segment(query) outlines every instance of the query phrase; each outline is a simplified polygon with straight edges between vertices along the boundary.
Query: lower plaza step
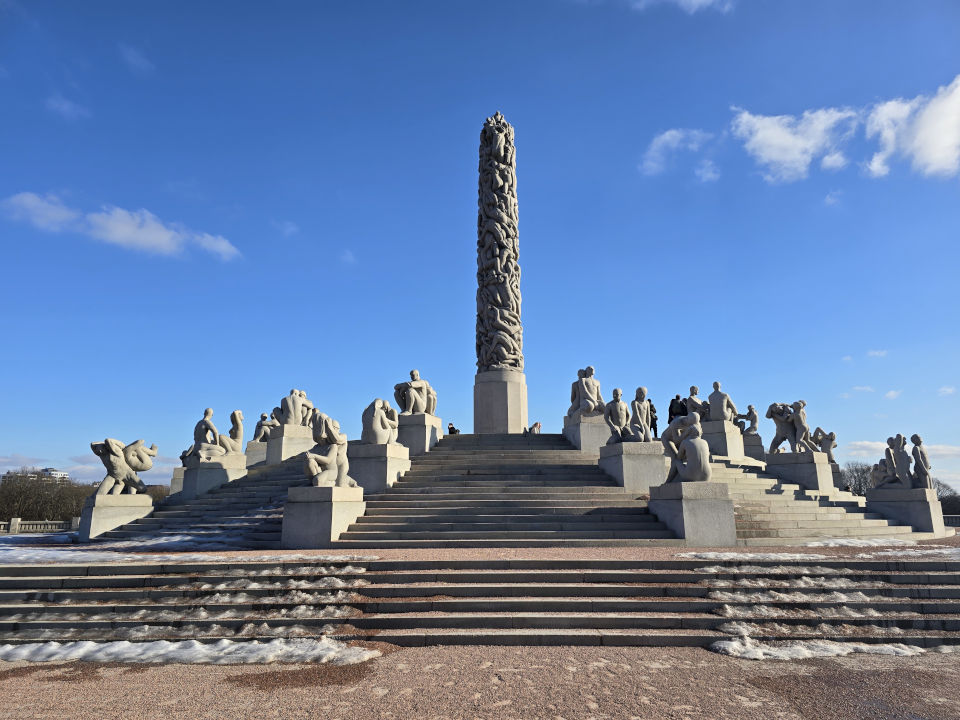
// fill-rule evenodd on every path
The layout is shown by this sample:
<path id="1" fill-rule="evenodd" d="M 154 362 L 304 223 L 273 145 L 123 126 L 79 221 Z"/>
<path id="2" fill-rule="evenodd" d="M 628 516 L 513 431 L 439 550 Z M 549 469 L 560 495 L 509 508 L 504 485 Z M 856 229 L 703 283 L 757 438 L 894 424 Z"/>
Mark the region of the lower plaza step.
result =
<path id="1" fill-rule="evenodd" d="M 44 641 L 194 639 L 208 643 L 222 639 L 241 641 L 328 636 L 346 640 L 376 640 L 402 645 L 469 644 L 514 644 L 708 646 L 717 641 L 747 635 L 758 641 L 827 639 L 934 646 L 960 643 L 960 561 L 822 559 L 817 555 L 812 561 L 788 560 L 709 561 L 690 559 L 650 560 L 557 559 L 475 560 L 367 560 L 356 558 L 253 562 L 240 560 L 197 563 L 3 566 L 0 570 L 0 644 Z"/>

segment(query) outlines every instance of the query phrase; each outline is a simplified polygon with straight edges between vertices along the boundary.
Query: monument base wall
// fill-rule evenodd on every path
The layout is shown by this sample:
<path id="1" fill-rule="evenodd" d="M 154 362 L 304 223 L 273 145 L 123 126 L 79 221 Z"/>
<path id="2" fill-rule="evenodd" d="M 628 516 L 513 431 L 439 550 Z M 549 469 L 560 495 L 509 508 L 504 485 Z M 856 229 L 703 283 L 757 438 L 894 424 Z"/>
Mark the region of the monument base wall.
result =
<path id="1" fill-rule="evenodd" d="M 401 476 L 411 468 L 408 448 L 398 443 L 382 444 L 369 444 L 351 441 L 348 446 L 349 474 L 367 493 L 380 492 L 394 485 Z"/>
<path id="2" fill-rule="evenodd" d="M 738 426 L 728 420 L 712 421 L 701 421 L 703 441 L 706 441 L 712 455 L 734 458 L 744 458 L 744 443 L 743 436 Z"/>
<path id="3" fill-rule="evenodd" d="M 291 487 L 288 491 L 288 498 L 284 508 L 281 535 L 281 548 L 289 549 L 329 548 L 352 523 L 365 512 L 366 504 L 363 500 L 364 488 L 328 487 Z"/>
<path id="4" fill-rule="evenodd" d="M 410 456 L 422 455 L 430 450 L 443 436 L 442 421 L 438 416 L 421 413 L 422 414 L 399 415 L 398 442 L 408 448 Z"/>
<path id="5" fill-rule="evenodd" d="M 700 482 L 671 482 L 650 488 L 649 510 L 689 546 L 702 547 L 731 547 L 737 544 L 734 508 L 726 483 Z"/>
<path id="6" fill-rule="evenodd" d="M 827 455 L 821 452 L 774 453 L 766 456 L 766 471 L 784 482 L 798 484 L 808 490 L 817 492 L 828 496 L 834 491 L 833 474 Z"/>
<path id="7" fill-rule="evenodd" d="M 896 522 L 910 525 L 916 531 L 934 533 L 941 537 L 945 535 L 945 527 L 941 504 L 937 498 L 935 490 L 926 488 L 893 488 L 882 487 L 866 490 L 866 512 L 877 513 Z"/>
<path id="8" fill-rule="evenodd" d="M 246 455 L 238 454 L 226 455 L 209 462 L 200 462 L 192 463 L 183 469 L 182 488 L 176 498 L 181 501 L 191 500 L 223 485 L 246 475 L 247 469 Z"/>
<path id="9" fill-rule="evenodd" d="M 315 445 L 312 428 L 300 425 L 281 425 L 271 429 L 267 447 L 265 461 L 267 465 L 273 465 L 281 463 L 289 458 L 312 449 Z"/>
<path id="10" fill-rule="evenodd" d="M 92 495 L 86 500 L 82 509 L 78 531 L 80 542 L 88 542 L 92 539 L 140 518 L 150 515 L 154 509 L 153 499 L 143 492 L 138 494 L 100 495 Z"/>
<path id="11" fill-rule="evenodd" d="M 476 373 L 474 389 L 474 434 L 492 434 L 521 433 L 528 427 L 528 412 L 527 389 L 524 373 L 510 370 L 492 370 Z"/>
<path id="12" fill-rule="evenodd" d="M 758 434 L 754 433 L 742 434 L 743 449 L 745 456 L 756 460 L 765 461 L 765 451 L 762 439 Z"/>
<path id="13" fill-rule="evenodd" d="M 266 460 L 268 442 L 258 441 L 251 441 L 247 443 L 245 450 L 246 460 L 246 466 L 249 468 L 264 464 Z"/>
<path id="14" fill-rule="evenodd" d="M 594 454 L 598 454 L 601 447 L 606 445 L 612 436 L 610 428 L 605 421 L 602 414 L 584 416 L 579 413 L 573 417 L 565 416 L 563 422 L 563 434 L 574 447 L 583 452 Z"/>
<path id="15" fill-rule="evenodd" d="M 664 455 L 662 442 L 625 442 L 599 447 L 599 465 L 602 470 L 617 480 L 618 484 L 632 493 L 641 494 L 648 493 L 651 487 L 660 485 L 665 482 L 669 465 L 667 459 Z"/>

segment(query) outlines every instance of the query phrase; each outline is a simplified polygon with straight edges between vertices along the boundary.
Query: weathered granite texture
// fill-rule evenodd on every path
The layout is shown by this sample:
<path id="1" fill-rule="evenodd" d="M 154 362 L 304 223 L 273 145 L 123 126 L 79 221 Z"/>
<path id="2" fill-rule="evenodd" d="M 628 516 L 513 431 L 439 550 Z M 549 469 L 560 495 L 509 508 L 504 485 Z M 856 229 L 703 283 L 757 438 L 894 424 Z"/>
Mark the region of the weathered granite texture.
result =
<path id="1" fill-rule="evenodd" d="M 91 443 L 91 451 L 101 459 L 108 473 L 95 491 L 97 495 L 110 495 L 143 493 L 147 491 L 137 472 L 151 470 L 154 458 L 158 452 L 155 444 L 147 448 L 141 438 L 127 445 L 113 438 L 107 438 L 102 442 Z"/>
<path id="2" fill-rule="evenodd" d="M 734 506 L 729 494 L 727 485 L 723 483 L 695 482 L 672 482 L 650 488 L 649 510 L 689 546 L 702 547 L 731 547 L 737 544 Z"/>
<path id="3" fill-rule="evenodd" d="M 289 549 L 329 548 L 356 519 L 364 514 L 366 505 L 363 499 L 364 491 L 362 487 L 347 487 L 325 486 L 321 487 L 291 487 L 288 491 L 288 497 L 284 510 L 281 533 L 281 548 Z"/>
<path id="4" fill-rule="evenodd" d="M 622 442 L 605 445 L 599 448 L 599 467 L 610 476 L 617 480 L 618 484 L 636 495 L 647 493 L 651 487 L 663 484 L 667 476 L 669 461 L 664 455 L 663 445 L 659 442 Z"/>
<path id="5" fill-rule="evenodd" d="M 154 509 L 153 499 L 148 495 L 143 493 L 118 495 L 106 494 L 94 494 L 87 498 L 82 508 L 78 537 L 80 542 L 86 542 L 102 534 L 138 519 L 150 515 Z"/>

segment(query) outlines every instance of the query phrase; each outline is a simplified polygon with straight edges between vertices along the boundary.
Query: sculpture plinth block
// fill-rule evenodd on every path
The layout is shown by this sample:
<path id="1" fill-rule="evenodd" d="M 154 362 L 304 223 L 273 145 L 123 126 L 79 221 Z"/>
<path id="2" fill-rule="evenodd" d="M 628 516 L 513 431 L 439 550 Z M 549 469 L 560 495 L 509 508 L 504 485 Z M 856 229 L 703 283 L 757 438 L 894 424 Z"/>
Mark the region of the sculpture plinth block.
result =
<path id="1" fill-rule="evenodd" d="M 351 441 L 348 445 L 348 455 L 350 476 L 367 492 L 380 492 L 394 485 L 399 478 L 410 469 L 409 448 L 398 443 L 380 444 L 369 444 Z"/>
<path id="2" fill-rule="evenodd" d="M 662 442 L 626 442 L 602 446 L 599 450 L 599 467 L 616 480 L 620 485 L 632 493 L 639 494 L 647 493 L 651 487 L 661 485 L 666 479 L 669 464 L 665 456 Z"/>
<path id="3" fill-rule="evenodd" d="M 765 450 L 762 439 L 759 435 L 755 433 L 745 434 L 742 437 L 744 456 L 762 461 L 765 460 Z"/>
<path id="4" fill-rule="evenodd" d="M 712 455 L 723 456 L 733 458 L 744 458 L 744 445 L 743 436 L 738 426 L 727 420 L 719 421 L 702 421 L 702 438 L 706 441 Z"/>
<path id="5" fill-rule="evenodd" d="M 273 465 L 278 464 L 289 458 L 312 449 L 316 444 L 313 438 L 313 432 L 310 427 L 299 425 L 281 425 L 272 429 L 267 443 L 266 460 L 266 465 Z"/>
<path id="6" fill-rule="evenodd" d="M 422 455 L 430 450 L 443 437 L 442 420 L 437 416 L 426 414 L 399 415 L 398 442 L 408 448 L 410 456 Z"/>
<path id="7" fill-rule="evenodd" d="M 140 518 L 150 515 L 154 509 L 153 499 L 145 493 L 93 495 L 87 498 L 82 509 L 79 530 L 79 541 L 85 542 Z"/>
<path id="8" fill-rule="evenodd" d="M 833 474 L 827 455 L 821 452 L 774 453 L 766 456 L 766 471 L 784 482 L 798 484 L 808 490 L 814 491 L 828 496 L 834 491 Z"/>
<path id="9" fill-rule="evenodd" d="M 946 534 L 941 505 L 934 489 L 922 488 L 896 488 L 878 487 L 866 491 L 866 513 L 877 513 L 897 522 L 909 525 L 916 531 L 934 533 L 941 538 Z"/>
<path id="10" fill-rule="evenodd" d="M 185 468 L 181 467 L 177 467 L 173 469 L 170 485 L 170 494 L 172 495 L 181 491 L 182 492 Z"/>
<path id="11" fill-rule="evenodd" d="M 250 468 L 255 466 L 264 464 L 266 461 L 268 443 L 260 441 L 251 441 L 247 443 L 245 450 L 246 460 L 246 466 Z"/>
<path id="12" fill-rule="evenodd" d="M 197 460 L 188 459 L 188 463 L 184 468 L 182 486 L 177 498 L 181 501 L 193 499 L 227 483 L 246 475 L 247 462 L 244 454 L 237 453 L 225 455 L 208 462 L 201 462 Z"/>
<path id="13" fill-rule="evenodd" d="M 343 532 L 365 512 L 364 492 L 362 487 L 353 488 L 343 487 L 291 487 L 288 491 L 288 496 L 283 515 L 281 541 L 281 547 L 285 549 L 327 548 L 333 546 Z"/>
<path id="14" fill-rule="evenodd" d="M 729 547 L 737 544 L 734 508 L 726 483 L 700 482 L 672 482 L 650 488 L 649 510 L 689 546 L 704 547 Z"/>
<path id="15" fill-rule="evenodd" d="M 610 428 L 605 421 L 602 414 L 584 416 L 577 413 L 574 417 L 564 416 L 563 434 L 575 448 L 583 452 L 593 454 L 598 454 L 601 447 L 606 445 L 612 434 Z"/>
<path id="16" fill-rule="evenodd" d="M 528 424 L 528 413 L 527 390 L 524 373 L 516 371 L 499 369 L 480 372 L 476 374 L 474 390 L 474 434 L 487 434 L 522 433 Z"/>

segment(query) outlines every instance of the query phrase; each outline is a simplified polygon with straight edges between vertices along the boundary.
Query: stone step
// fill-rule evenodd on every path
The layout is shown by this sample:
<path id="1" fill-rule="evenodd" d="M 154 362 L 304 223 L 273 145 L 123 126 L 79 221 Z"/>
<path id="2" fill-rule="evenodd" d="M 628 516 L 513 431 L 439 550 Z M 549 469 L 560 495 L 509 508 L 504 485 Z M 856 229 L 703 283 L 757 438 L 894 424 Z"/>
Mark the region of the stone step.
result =
<path id="1" fill-rule="evenodd" d="M 412 529 L 401 532 L 382 532 L 363 530 L 349 530 L 341 535 L 341 540 L 348 541 L 423 540 L 462 540 L 466 541 L 479 540 L 559 540 L 648 539 L 667 539 L 676 538 L 673 533 L 665 529 L 640 529 L 591 531 L 580 529 L 559 532 L 550 530 L 476 530 L 455 528 L 447 532 Z"/>
<path id="2" fill-rule="evenodd" d="M 624 496 L 592 497 L 572 494 L 559 497 L 532 498 L 528 499 L 519 497 L 507 500 L 501 498 L 493 499 L 486 499 L 482 497 L 453 499 L 432 499 L 428 502 L 422 500 L 418 503 L 426 507 L 468 507 L 489 509 L 497 508 L 521 507 L 530 509 L 535 508 L 568 507 L 602 508 L 605 510 L 610 507 L 630 507 L 639 501 L 628 499 Z M 367 510 L 391 508 L 407 508 L 415 504 L 409 500 L 381 500 L 367 500 Z"/>
<path id="3" fill-rule="evenodd" d="M 566 525 L 575 524 L 579 526 L 611 524 L 635 526 L 639 523 L 650 523 L 657 522 L 656 518 L 648 513 L 638 513 L 637 514 L 581 515 L 538 514 L 530 515 L 473 515 L 466 519 L 453 514 L 440 514 L 365 516 L 358 518 L 355 525 L 360 526 L 428 523 L 433 524 L 483 524 L 487 523 L 525 525 L 541 524 L 548 525 Z"/>
<path id="4" fill-rule="evenodd" d="M 824 527 L 817 524 L 805 527 L 776 529 L 767 528 L 754 530 L 737 528 L 737 538 L 746 538 L 775 537 L 783 538 L 824 537 L 880 537 L 908 535 L 913 532 L 911 526 L 903 526 L 889 525 L 885 527 Z"/>
<path id="5" fill-rule="evenodd" d="M 398 499 L 421 500 L 425 502 L 449 499 L 487 499 L 491 497 L 507 497 L 513 499 L 548 499 L 589 496 L 598 497 L 621 497 L 629 495 L 624 488 L 614 485 L 564 486 L 559 487 L 550 485 L 534 486 L 477 487 L 471 486 L 460 488 L 455 486 L 431 487 L 407 487 L 398 484 L 387 491 L 365 495 L 365 500 Z"/>
<path id="6" fill-rule="evenodd" d="M 677 539 L 631 539 L 609 538 L 601 540 L 591 539 L 573 539 L 553 533 L 554 538 L 550 540 L 514 539 L 481 540 L 477 539 L 437 540 L 412 540 L 406 539 L 383 541 L 342 539 L 335 544 L 338 550 L 356 549 L 361 550 L 372 550 L 394 548 L 487 548 L 510 547 L 533 548 L 566 547 L 620 547 L 663 546 L 684 547 L 685 541 Z"/>
<path id="7" fill-rule="evenodd" d="M 438 517 L 472 515 L 477 517 L 498 516 L 524 516 L 528 517 L 561 515 L 566 516 L 579 515 L 583 517 L 622 515 L 632 516 L 637 515 L 648 515 L 649 511 L 642 501 L 633 501 L 632 503 L 618 507 L 587 505 L 570 506 L 569 504 L 557 505 L 549 505 L 532 508 L 522 503 L 511 506 L 485 506 L 480 510 L 476 505 L 450 506 L 440 508 L 410 507 L 408 503 L 402 503 L 396 507 L 368 507 L 367 513 L 357 521 L 367 518 L 392 517 L 406 516 L 413 517 Z"/>
<path id="8" fill-rule="evenodd" d="M 398 523 L 392 522 L 376 522 L 354 523 L 349 528 L 352 537 L 356 537 L 358 533 L 386 533 L 406 535 L 426 532 L 463 533 L 467 536 L 478 533 L 496 531 L 523 532 L 534 531 L 541 532 L 605 532 L 666 530 L 666 526 L 651 516 L 640 516 L 643 520 L 631 522 L 548 522 L 541 519 L 531 522 L 504 522 L 478 521 L 472 517 L 468 520 L 448 522 L 434 522 L 414 521 Z"/>

